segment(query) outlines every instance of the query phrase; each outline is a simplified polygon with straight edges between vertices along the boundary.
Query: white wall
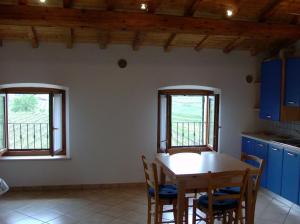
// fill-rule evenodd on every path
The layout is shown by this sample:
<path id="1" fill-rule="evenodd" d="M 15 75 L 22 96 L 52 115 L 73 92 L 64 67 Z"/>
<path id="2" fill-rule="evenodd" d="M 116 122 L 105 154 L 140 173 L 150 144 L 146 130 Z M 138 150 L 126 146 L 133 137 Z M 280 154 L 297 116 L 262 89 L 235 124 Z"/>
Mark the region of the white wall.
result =
<path id="1" fill-rule="evenodd" d="M 164 53 L 161 48 L 143 48 L 137 52 L 133 52 L 129 46 L 111 46 L 106 50 L 99 50 L 96 45 L 76 45 L 74 49 L 66 49 L 60 44 L 53 44 L 41 45 L 39 49 L 31 49 L 29 44 L 15 43 L 7 43 L 0 50 L 0 84 L 15 82 L 36 82 L 56 84 L 69 87 L 70 93 L 70 140 L 71 160 L 59 161 L 0 161 L 0 175 L 12 186 L 43 185 L 82 184 L 140 182 L 143 178 L 140 157 L 142 153 L 153 159 L 156 150 L 157 102 L 157 89 L 164 86 L 177 85 L 197 85 L 212 86 L 221 89 L 222 93 L 221 111 L 222 123 L 220 149 L 225 152 L 239 157 L 240 145 L 240 132 L 254 130 L 257 123 L 256 114 L 253 110 L 255 86 L 245 83 L 245 76 L 255 72 L 255 59 L 246 52 L 236 52 L 226 55 L 219 50 L 204 50 L 198 53 L 190 49 L 175 49 L 170 53 Z M 128 60 L 128 65 L 127 69 L 121 69 L 116 65 L 119 58 L 124 58 Z"/>

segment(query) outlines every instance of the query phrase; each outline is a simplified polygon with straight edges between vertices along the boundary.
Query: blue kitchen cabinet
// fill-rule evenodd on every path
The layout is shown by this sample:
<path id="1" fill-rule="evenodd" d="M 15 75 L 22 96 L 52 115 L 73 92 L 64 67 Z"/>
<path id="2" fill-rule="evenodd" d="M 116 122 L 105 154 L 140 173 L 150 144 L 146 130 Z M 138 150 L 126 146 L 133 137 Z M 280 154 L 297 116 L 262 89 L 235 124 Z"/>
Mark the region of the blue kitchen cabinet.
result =
<path id="1" fill-rule="evenodd" d="M 246 137 L 242 137 L 242 152 L 248 155 L 254 154 L 253 153 L 253 144 L 254 140 L 251 139 Z"/>
<path id="2" fill-rule="evenodd" d="M 289 150 L 288 148 L 285 148 L 283 160 L 282 183 L 281 196 L 295 203 L 298 203 L 299 197 L 298 199 L 299 193 L 299 186 L 300 180 L 299 182 L 300 176 L 300 154 Z"/>
<path id="3" fill-rule="evenodd" d="M 268 156 L 267 171 L 268 169 L 267 176 L 267 188 L 273 192 L 279 195 L 281 194 L 282 178 L 282 174 L 283 154 L 283 149 L 282 147 L 277 145 L 269 144 Z"/>
<path id="4" fill-rule="evenodd" d="M 253 155 L 257 156 L 259 158 L 263 159 L 265 162 L 265 166 L 263 170 L 263 172 L 261 178 L 260 185 L 263 187 L 267 187 L 267 172 L 268 170 L 266 164 L 267 166 L 268 154 L 268 144 L 264 142 L 262 142 L 255 140 L 253 144 Z M 258 164 L 252 164 L 257 167 L 260 165 Z"/>
<path id="5" fill-rule="evenodd" d="M 272 60 L 263 62 L 261 69 L 261 85 L 260 108 L 260 118 L 262 119 L 278 121 L 280 120 L 281 97 L 281 91 L 282 69 L 282 63 L 280 59 L 275 59 L 277 60 Z"/>
<path id="6" fill-rule="evenodd" d="M 285 105 L 287 106 L 296 107 L 300 107 L 300 87 L 299 89 L 300 83 L 300 58 L 291 58 L 286 61 L 286 71 L 285 90 Z"/>

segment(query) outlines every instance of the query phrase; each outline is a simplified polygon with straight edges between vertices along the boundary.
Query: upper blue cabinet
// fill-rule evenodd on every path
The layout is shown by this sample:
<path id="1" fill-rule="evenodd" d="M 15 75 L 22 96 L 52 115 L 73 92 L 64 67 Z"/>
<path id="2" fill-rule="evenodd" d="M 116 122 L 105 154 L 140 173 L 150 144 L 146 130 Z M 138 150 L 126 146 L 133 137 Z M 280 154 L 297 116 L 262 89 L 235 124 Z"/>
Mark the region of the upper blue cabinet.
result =
<path id="1" fill-rule="evenodd" d="M 281 97 L 281 91 L 282 69 L 282 63 L 280 59 L 273 60 L 262 62 L 261 73 L 261 86 L 260 109 L 260 118 L 263 119 L 278 121 L 280 120 Z"/>
<path id="2" fill-rule="evenodd" d="M 285 90 L 285 105 L 291 107 L 300 107 L 300 58 L 291 58 L 286 60 L 286 71 Z"/>

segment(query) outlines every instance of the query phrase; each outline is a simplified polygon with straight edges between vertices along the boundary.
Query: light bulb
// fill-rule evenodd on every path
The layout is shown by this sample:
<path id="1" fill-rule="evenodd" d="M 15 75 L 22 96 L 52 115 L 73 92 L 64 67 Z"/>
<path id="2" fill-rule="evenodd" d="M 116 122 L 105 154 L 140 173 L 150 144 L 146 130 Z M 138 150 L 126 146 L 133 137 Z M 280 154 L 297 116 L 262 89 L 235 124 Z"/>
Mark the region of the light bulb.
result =
<path id="1" fill-rule="evenodd" d="M 42 3 L 45 3 L 47 1 L 45 0 L 38 0 Z"/>
<path id="2" fill-rule="evenodd" d="M 226 13 L 228 17 L 234 16 L 233 15 L 233 10 L 229 9 L 227 9 Z"/>
<path id="3" fill-rule="evenodd" d="M 140 7 L 142 11 L 143 10 L 147 10 L 147 4 L 145 3 L 141 3 Z"/>

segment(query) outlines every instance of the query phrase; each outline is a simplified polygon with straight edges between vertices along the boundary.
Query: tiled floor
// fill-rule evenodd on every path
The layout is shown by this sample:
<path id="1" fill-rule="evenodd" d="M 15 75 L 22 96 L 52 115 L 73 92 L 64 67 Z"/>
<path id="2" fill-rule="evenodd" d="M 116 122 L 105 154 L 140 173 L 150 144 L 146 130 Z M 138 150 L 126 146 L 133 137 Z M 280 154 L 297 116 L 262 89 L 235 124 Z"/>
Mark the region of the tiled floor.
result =
<path id="1" fill-rule="evenodd" d="M 0 224 L 70 224 L 146 224 L 146 200 L 144 188 L 129 188 L 127 189 L 116 189 L 73 191 L 65 191 L 29 192 L 17 192 L 9 193 L 0 198 Z M 256 219 L 255 223 L 260 224 L 300 224 L 300 208 L 281 201 L 271 196 L 260 192 L 258 197 L 256 213 Z M 170 218 L 171 214 L 167 214 L 165 218 Z"/>

